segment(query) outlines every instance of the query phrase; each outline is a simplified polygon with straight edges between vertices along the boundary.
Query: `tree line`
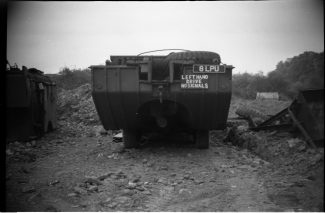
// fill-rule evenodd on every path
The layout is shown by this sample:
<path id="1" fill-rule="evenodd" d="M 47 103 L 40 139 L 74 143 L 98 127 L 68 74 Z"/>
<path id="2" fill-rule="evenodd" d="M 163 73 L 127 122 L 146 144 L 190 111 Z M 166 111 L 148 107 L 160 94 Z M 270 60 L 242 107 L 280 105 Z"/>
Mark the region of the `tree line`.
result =
<path id="1" fill-rule="evenodd" d="M 280 61 L 276 66 L 276 69 L 270 72 L 266 75 L 263 75 L 263 73 L 253 74 L 246 73 L 233 75 L 233 94 L 240 97 L 247 98 L 255 98 L 257 92 L 278 92 L 282 98 L 294 98 L 300 90 L 313 89 L 324 89 L 324 52 L 318 53 L 308 51 L 292 58 L 289 58 L 284 61 Z"/>
<path id="2" fill-rule="evenodd" d="M 276 65 L 276 69 L 270 72 L 266 76 L 262 73 L 252 74 L 248 73 L 236 74 L 233 75 L 232 88 L 233 95 L 250 99 L 255 98 L 257 92 L 278 92 L 282 98 L 286 98 L 293 99 L 299 90 L 324 88 L 324 52 L 318 53 L 308 51 L 292 58 L 281 61 Z M 48 74 L 56 83 L 58 88 L 62 88 L 67 90 L 76 88 L 91 81 L 91 71 L 88 69 L 71 69 L 67 67 L 63 67 L 58 74 Z"/>

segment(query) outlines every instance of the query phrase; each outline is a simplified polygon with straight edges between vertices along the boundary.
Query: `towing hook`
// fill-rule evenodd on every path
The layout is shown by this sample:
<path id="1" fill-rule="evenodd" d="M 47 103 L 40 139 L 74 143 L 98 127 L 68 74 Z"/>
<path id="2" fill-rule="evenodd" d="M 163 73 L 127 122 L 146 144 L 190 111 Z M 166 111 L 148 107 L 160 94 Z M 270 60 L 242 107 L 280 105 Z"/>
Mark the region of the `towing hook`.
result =
<path id="1" fill-rule="evenodd" d="M 163 87 L 161 84 L 158 88 L 159 94 L 160 103 L 163 103 Z"/>

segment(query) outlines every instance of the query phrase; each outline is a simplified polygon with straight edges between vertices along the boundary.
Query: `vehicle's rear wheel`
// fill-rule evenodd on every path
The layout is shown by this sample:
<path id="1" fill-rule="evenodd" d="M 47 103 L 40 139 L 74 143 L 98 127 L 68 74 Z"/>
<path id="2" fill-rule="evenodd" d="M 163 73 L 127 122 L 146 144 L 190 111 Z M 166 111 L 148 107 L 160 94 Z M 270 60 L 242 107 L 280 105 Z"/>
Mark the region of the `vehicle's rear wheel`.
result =
<path id="1" fill-rule="evenodd" d="M 140 139 L 141 135 L 139 131 L 135 130 L 123 130 L 123 135 L 124 147 L 127 148 L 134 148 L 138 146 L 139 144 Z"/>
<path id="2" fill-rule="evenodd" d="M 207 130 L 197 130 L 195 133 L 195 139 L 196 147 L 200 149 L 208 149 L 209 147 L 209 131 Z"/>

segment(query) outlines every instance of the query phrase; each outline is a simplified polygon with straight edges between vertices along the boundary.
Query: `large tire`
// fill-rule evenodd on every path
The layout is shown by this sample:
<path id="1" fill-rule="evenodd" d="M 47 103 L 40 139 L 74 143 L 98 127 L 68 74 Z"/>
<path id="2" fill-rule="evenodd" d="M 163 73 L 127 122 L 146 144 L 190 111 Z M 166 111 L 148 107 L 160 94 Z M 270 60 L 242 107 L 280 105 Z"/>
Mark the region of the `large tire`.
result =
<path id="1" fill-rule="evenodd" d="M 134 130 L 123 130 L 123 135 L 124 147 L 127 148 L 134 148 L 139 146 L 139 143 L 141 135 L 139 132 L 140 131 Z"/>
<path id="2" fill-rule="evenodd" d="M 221 62 L 220 55 L 216 53 L 207 51 L 188 51 L 186 52 L 178 52 L 169 54 L 166 59 L 167 61 L 174 60 L 179 60 L 190 59 L 195 60 L 196 63 L 208 63 L 206 64 L 216 63 L 221 64 L 219 63 Z"/>
<path id="3" fill-rule="evenodd" d="M 195 133 L 195 143 L 197 148 L 202 149 L 208 149 L 209 147 L 209 131 L 207 130 L 197 130 Z"/>

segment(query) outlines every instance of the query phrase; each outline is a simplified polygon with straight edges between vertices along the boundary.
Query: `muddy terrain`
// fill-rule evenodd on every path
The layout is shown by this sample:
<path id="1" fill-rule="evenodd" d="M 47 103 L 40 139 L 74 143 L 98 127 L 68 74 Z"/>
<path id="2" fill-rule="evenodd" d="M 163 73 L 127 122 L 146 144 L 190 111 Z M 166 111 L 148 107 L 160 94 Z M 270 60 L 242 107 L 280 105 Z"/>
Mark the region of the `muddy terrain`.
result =
<path id="1" fill-rule="evenodd" d="M 74 97 L 64 90 L 59 103 L 59 128 L 39 139 L 28 142 L 12 142 L 6 146 L 6 203 L 7 211 L 175 211 L 324 211 L 323 198 L 324 178 L 323 174 L 324 164 L 324 151 L 323 147 L 311 149 L 302 137 L 287 132 L 275 131 L 250 132 L 245 121 L 231 122 L 225 131 L 210 131 L 210 148 L 205 150 L 196 149 L 191 137 L 182 134 L 172 135 L 148 135 L 142 139 L 140 148 L 134 149 L 124 149 L 123 144 L 120 140 L 113 140 L 113 136 L 116 132 L 104 131 L 101 127 L 91 101 L 90 93 L 84 90 L 90 89 L 86 87 L 72 93 L 83 95 Z M 239 103 L 259 107 L 262 112 L 268 107 L 268 114 L 274 114 L 286 106 L 289 102 L 261 102 L 233 99 L 229 117 L 235 117 L 234 111 Z M 237 135 L 229 137 L 229 129 L 236 129 Z M 73 102 L 74 98 L 84 100 L 81 102 Z M 91 118 L 85 118 L 90 110 Z M 85 102 L 88 108 L 83 106 Z"/>

